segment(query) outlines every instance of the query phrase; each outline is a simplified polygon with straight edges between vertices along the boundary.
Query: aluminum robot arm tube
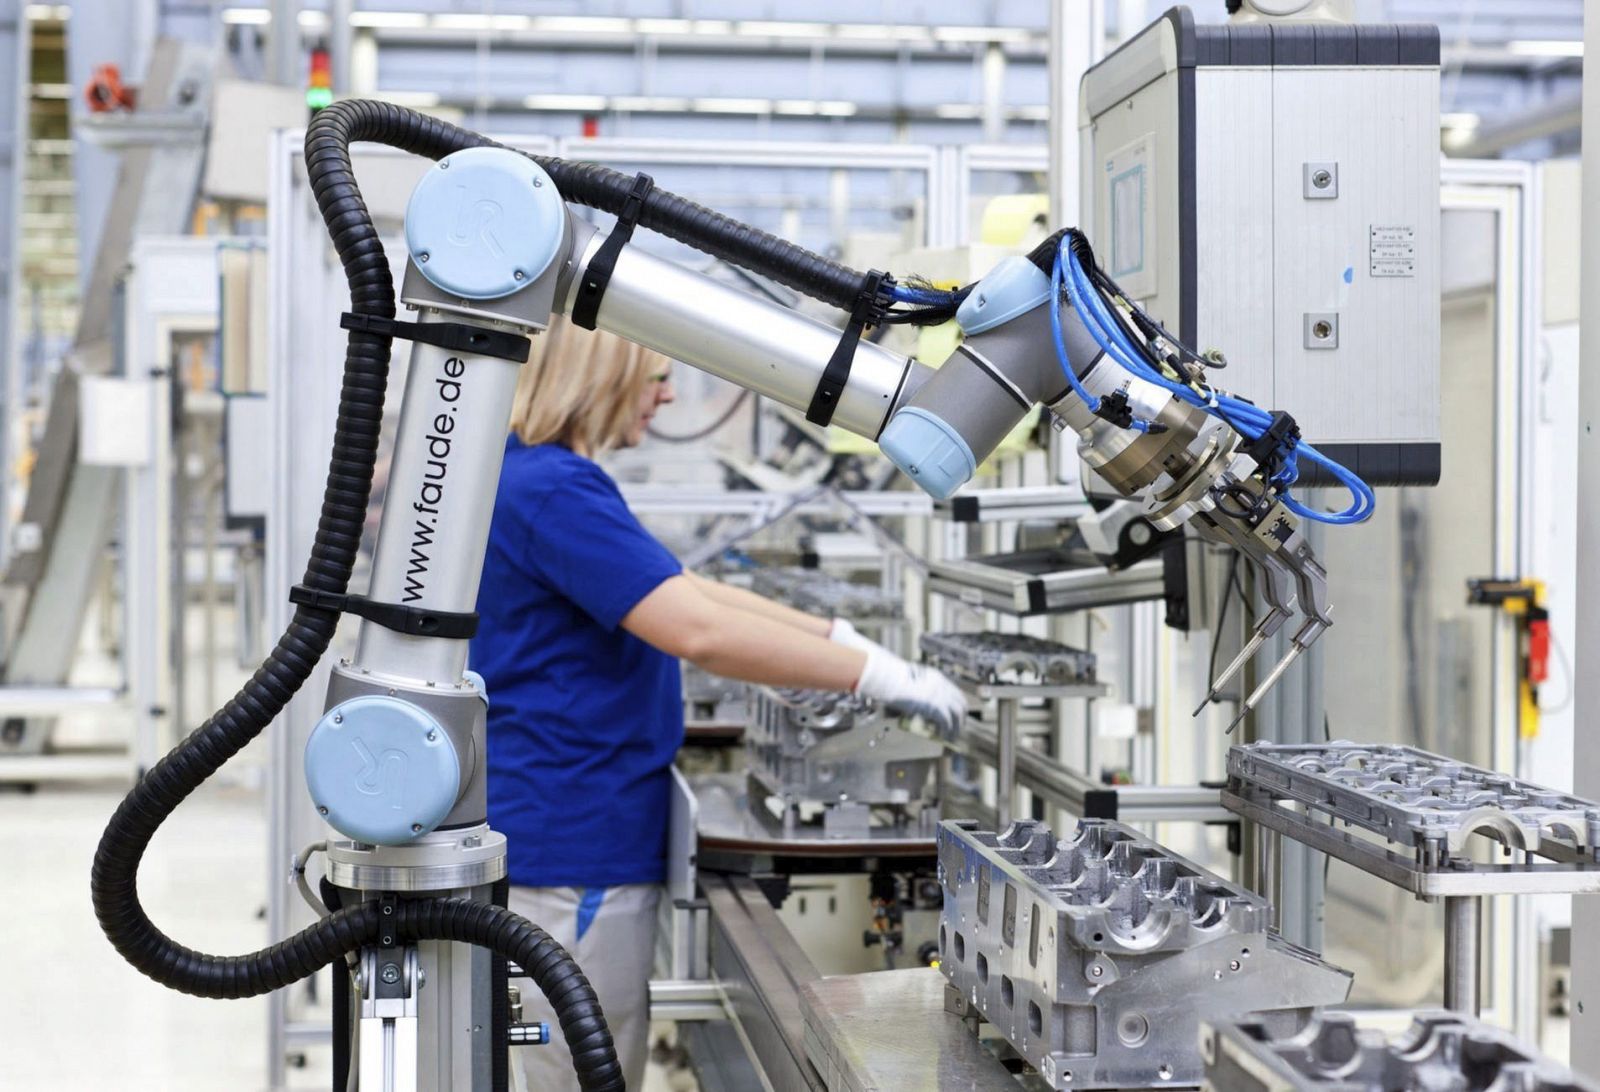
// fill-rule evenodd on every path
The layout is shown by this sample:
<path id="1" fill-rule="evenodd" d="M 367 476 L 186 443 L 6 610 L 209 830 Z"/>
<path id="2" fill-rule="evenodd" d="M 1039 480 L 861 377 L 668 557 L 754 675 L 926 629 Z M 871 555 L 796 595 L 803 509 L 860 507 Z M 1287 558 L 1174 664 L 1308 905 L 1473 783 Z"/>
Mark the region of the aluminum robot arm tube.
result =
<path id="1" fill-rule="evenodd" d="M 629 245 L 620 252 L 597 315 L 598 327 L 801 411 L 807 408 L 842 332 L 820 321 Z M 856 349 L 848 382 L 839 399 L 832 423 L 856 434 L 876 441 L 892 413 L 934 373 L 927 366 L 863 340 Z M 586 268 L 606 236 L 598 232 L 585 246 L 580 268 Z M 581 275 L 572 277 L 571 295 L 582 281 Z"/>

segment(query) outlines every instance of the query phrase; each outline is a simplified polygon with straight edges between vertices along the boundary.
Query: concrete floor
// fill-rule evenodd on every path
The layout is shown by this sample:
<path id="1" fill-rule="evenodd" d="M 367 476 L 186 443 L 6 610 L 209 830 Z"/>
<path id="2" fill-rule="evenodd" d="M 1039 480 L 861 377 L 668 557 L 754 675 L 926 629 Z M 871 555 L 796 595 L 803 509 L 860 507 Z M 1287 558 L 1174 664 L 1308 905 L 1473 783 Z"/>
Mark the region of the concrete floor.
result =
<path id="1" fill-rule="evenodd" d="M 93 1090 L 264 1089 L 267 1005 L 265 998 L 223 1002 L 188 997 L 159 987 L 124 963 L 105 940 L 94 918 L 87 885 L 92 854 L 106 819 L 123 795 L 119 786 L 73 787 L 55 785 L 29 795 L 0 790 L 0 862 L 4 862 L 5 928 L 0 931 L 0 962 L 8 984 L 0 990 L 0 1085 L 14 1090 Z M 178 941 L 204 951 L 236 953 L 264 946 L 265 818 L 259 794 L 235 787 L 205 788 L 183 805 L 156 836 L 141 872 L 141 898 L 153 921 Z M 326 1069 L 319 1081 L 308 1068 L 304 1087 L 327 1088 Z"/>
<path id="2" fill-rule="evenodd" d="M 83 784 L 56 782 L 28 793 L 0 784 L 0 1089 L 4 1092 L 181 1092 L 222 1089 L 232 1092 L 267 1092 L 267 1000 L 215 1001 L 180 995 L 145 978 L 118 957 L 97 926 L 88 892 L 92 856 L 106 822 L 128 789 L 127 783 Z M 180 943 L 205 952 L 239 955 L 283 938 L 268 936 L 265 919 L 267 884 L 266 734 L 246 747 L 176 811 L 156 835 L 140 869 L 140 896 L 145 910 L 158 927 Z M 248 676 L 234 659 L 232 609 L 222 609 L 215 658 L 205 655 L 198 613 L 188 628 L 187 708 L 196 722 Z M 68 748 L 120 746 L 129 734 L 126 715 L 74 714 L 60 721 L 53 741 Z M 121 668 L 94 640 L 98 631 L 91 621 L 71 681 L 80 686 L 118 686 Z M 285 1092 L 325 1091 L 331 1086 L 331 1047 L 311 1046 L 288 1072 Z M 693 1089 L 692 1078 L 651 1065 L 643 1092 Z M 327 1021 L 325 972 L 320 1004 L 307 1001 L 305 984 L 296 984 L 295 1019 L 321 1023 Z M 204 677 L 213 664 L 219 678 Z"/>
<path id="3" fill-rule="evenodd" d="M 4 925 L 0 929 L 0 1088 L 8 1092 L 177 1092 L 224 1089 L 240 1092 L 266 1092 L 267 999 L 231 1001 L 197 999 L 162 988 L 129 967 L 113 950 L 96 923 L 89 895 L 90 861 L 106 820 L 123 796 L 122 786 L 50 786 L 28 794 L 0 787 L 0 893 Z M 250 951 L 271 942 L 264 921 L 266 821 L 264 804 L 258 790 L 225 784 L 205 786 L 181 806 L 155 837 L 140 874 L 141 901 L 154 922 L 177 941 L 201 951 L 230 954 Z M 325 1046 L 307 1049 L 304 1066 L 289 1069 L 288 1090 L 327 1089 L 331 1081 L 331 1051 Z M 644 1092 L 693 1087 L 685 1074 L 668 1075 L 652 1064 Z"/>

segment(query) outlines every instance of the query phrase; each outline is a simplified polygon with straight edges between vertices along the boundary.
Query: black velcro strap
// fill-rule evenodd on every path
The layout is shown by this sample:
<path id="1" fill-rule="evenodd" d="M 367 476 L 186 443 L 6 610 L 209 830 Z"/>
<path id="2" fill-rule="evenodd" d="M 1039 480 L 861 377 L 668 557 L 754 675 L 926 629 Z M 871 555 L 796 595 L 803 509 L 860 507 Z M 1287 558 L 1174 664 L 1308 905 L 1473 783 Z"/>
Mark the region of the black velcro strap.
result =
<path id="1" fill-rule="evenodd" d="M 292 603 L 321 610 L 350 614 L 406 635 L 455 639 L 468 639 L 474 636 L 478 627 L 479 616 L 476 612 L 464 613 L 442 612 L 395 604 L 375 602 L 361 595 L 330 593 L 295 584 L 290 590 L 289 598 Z"/>
<path id="2" fill-rule="evenodd" d="M 814 392 L 806 413 L 806 420 L 821 427 L 830 423 L 851 372 L 854 356 L 864 329 L 881 318 L 879 296 L 888 275 L 880 271 L 870 271 L 852 310 L 852 314 Z"/>
<path id="3" fill-rule="evenodd" d="M 614 270 L 616 261 L 623 248 L 630 240 L 643 208 L 644 201 L 653 188 L 653 178 L 641 172 L 635 177 L 633 186 L 617 219 L 617 223 L 586 268 L 570 316 L 574 325 L 591 330 L 595 329 L 600 305 Z"/>
<path id="4" fill-rule="evenodd" d="M 523 363 L 528 361 L 531 343 L 527 337 L 506 331 L 455 322 L 417 323 L 355 313 L 344 313 L 341 317 L 341 328 L 383 336 L 396 337 L 453 351 Z"/>

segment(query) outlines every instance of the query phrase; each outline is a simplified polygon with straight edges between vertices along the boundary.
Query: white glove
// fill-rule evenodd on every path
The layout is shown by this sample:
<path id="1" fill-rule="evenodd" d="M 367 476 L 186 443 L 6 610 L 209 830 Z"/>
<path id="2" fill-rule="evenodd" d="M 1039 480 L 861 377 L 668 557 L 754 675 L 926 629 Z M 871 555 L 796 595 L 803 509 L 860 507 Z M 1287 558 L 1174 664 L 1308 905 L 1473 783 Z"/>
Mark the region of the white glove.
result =
<path id="1" fill-rule="evenodd" d="M 963 724 L 967 709 L 965 694 L 940 672 L 929 666 L 910 663 L 876 645 L 866 649 L 867 660 L 861 676 L 854 689 L 857 694 L 875 700 L 894 712 L 922 717 L 947 736 L 956 734 Z"/>
<path id="2" fill-rule="evenodd" d="M 830 641 L 867 653 L 875 651 L 888 652 L 881 645 L 864 636 L 845 618 L 833 618 L 828 636 Z"/>

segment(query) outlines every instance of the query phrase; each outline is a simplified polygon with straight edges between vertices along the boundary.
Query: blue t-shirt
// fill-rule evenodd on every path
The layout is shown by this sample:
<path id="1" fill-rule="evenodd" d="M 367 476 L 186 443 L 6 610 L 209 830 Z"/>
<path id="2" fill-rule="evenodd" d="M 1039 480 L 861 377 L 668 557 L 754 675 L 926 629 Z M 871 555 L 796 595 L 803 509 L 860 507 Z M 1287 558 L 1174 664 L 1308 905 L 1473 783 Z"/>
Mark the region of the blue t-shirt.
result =
<path id="1" fill-rule="evenodd" d="M 495 504 L 478 602 L 479 628 L 471 643 L 470 664 L 484 677 L 488 698 L 488 809 L 491 826 L 509 838 L 509 880 L 515 885 L 594 887 L 664 881 L 670 767 L 683 738 L 680 663 L 621 629 L 619 623 L 646 594 L 683 570 L 677 560 L 637 522 L 611 478 L 593 462 L 555 444 L 528 446 L 509 438 Z"/>

